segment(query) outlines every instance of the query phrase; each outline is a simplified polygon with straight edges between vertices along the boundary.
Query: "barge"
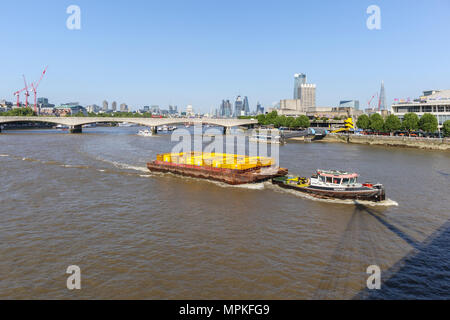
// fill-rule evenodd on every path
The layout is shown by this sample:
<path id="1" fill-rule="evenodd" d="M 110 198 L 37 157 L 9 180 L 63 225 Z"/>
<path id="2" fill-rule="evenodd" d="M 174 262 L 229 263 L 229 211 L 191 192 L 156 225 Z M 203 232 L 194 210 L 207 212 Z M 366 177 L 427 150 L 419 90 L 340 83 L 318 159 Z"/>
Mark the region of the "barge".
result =
<path id="1" fill-rule="evenodd" d="M 275 161 L 271 158 L 265 157 L 253 157 L 231 154 L 192 152 L 188 153 L 170 153 L 157 155 L 157 160 L 147 163 L 147 168 L 152 172 L 171 173 L 190 177 L 213 180 L 223 182 L 232 185 L 236 185 L 263 182 L 271 179 L 284 176 L 288 174 L 288 170 L 275 165 Z"/>
<path id="2" fill-rule="evenodd" d="M 385 190 L 384 186 L 380 184 L 365 183 L 363 184 L 358 183 L 357 180 L 359 175 L 355 173 L 342 172 L 333 170 L 317 170 L 317 173 L 310 178 L 290 176 L 279 177 L 272 179 L 272 183 L 287 189 L 291 189 L 308 194 L 317 198 L 328 199 L 339 199 L 366 200 L 376 202 L 382 201 L 386 199 Z"/>

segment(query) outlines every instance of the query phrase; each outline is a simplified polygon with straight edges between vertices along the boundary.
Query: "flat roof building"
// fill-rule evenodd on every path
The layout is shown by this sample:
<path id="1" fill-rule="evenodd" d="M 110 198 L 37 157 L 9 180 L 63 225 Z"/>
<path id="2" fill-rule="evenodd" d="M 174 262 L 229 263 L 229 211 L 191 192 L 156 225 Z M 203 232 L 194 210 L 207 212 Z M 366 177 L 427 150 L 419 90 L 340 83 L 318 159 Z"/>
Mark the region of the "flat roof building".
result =
<path id="1" fill-rule="evenodd" d="M 450 90 L 431 90 L 429 91 L 424 91 L 421 97 L 412 101 L 408 101 L 400 100 L 391 105 L 391 109 L 393 114 L 402 119 L 406 113 L 416 113 L 420 118 L 423 114 L 428 113 L 435 115 L 437 117 L 439 128 L 442 128 L 443 123 L 447 120 L 450 120 Z"/>

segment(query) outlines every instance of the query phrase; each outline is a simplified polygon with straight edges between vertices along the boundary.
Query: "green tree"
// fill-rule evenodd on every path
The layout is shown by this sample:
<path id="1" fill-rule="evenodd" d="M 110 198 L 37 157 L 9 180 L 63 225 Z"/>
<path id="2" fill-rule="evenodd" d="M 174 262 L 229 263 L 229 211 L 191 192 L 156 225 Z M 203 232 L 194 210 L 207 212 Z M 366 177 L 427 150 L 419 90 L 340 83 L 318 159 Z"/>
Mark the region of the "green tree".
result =
<path id="1" fill-rule="evenodd" d="M 385 131 L 390 132 L 394 132 L 400 129 L 401 129 L 401 124 L 402 126 L 400 119 L 396 116 L 391 114 L 391 115 L 388 116 L 385 121 Z"/>
<path id="2" fill-rule="evenodd" d="M 30 108 L 15 108 L 11 110 L 4 113 L 3 115 L 6 116 L 23 116 L 27 117 L 32 116 L 37 116 L 37 114 Z"/>
<path id="3" fill-rule="evenodd" d="M 384 127 L 384 120 L 380 114 L 376 113 L 373 113 L 369 118 L 369 123 L 370 121 L 369 128 L 376 132 L 383 131 Z"/>
<path id="4" fill-rule="evenodd" d="M 269 124 L 274 124 L 275 120 L 278 116 L 277 111 L 272 111 L 272 112 L 266 115 L 266 118 Z"/>
<path id="5" fill-rule="evenodd" d="M 295 123 L 295 119 L 292 117 L 287 117 L 286 123 L 286 127 L 290 128 L 289 129 L 293 128 Z"/>
<path id="6" fill-rule="evenodd" d="M 263 125 L 267 125 L 267 123 L 266 116 L 263 114 L 261 114 L 256 117 L 258 121 L 258 124 Z"/>
<path id="7" fill-rule="evenodd" d="M 368 116 L 364 114 L 360 116 L 357 121 L 356 124 L 358 128 L 365 130 L 369 129 L 370 125 L 370 120 Z"/>
<path id="8" fill-rule="evenodd" d="M 414 113 L 406 113 L 402 122 L 402 127 L 403 129 L 408 131 L 409 132 L 416 130 L 419 128 L 419 117 Z"/>
<path id="9" fill-rule="evenodd" d="M 300 115 L 302 116 L 297 117 L 294 122 L 294 127 L 301 128 L 309 128 L 310 126 L 310 121 L 308 117 L 304 115 Z"/>
<path id="10" fill-rule="evenodd" d="M 419 128 L 425 132 L 433 133 L 437 131 L 438 129 L 438 122 L 437 118 L 433 115 L 429 113 L 426 113 L 420 118 L 419 123 Z"/>
<path id="11" fill-rule="evenodd" d="M 443 124 L 443 130 L 444 136 L 449 137 L 450 137 L 450 120 L 446 120 Z"/>

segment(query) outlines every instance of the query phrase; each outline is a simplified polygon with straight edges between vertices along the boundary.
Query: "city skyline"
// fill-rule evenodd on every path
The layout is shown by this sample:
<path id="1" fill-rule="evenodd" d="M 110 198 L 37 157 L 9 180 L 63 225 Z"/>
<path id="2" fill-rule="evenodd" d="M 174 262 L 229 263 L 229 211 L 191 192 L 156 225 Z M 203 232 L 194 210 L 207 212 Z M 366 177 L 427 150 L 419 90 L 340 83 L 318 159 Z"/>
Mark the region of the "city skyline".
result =
<path id="1" fill-rule="evenodd" d="M 123 10 L 125 3 L 118 3 L 78 1 L 81 11 L 81 30 L 67 30 L 66 25 L 68 1 L 55 5 L 25 1 L 18 4 L 2 3 L 1 7 L 4 17 L 0 23 L 0 33 L 7 49 L 0 52 L 2 75 L 0 82 L 0 98 L 14 102 L 13 92 L 23 87 L 22 73 L 31 81 L 36 81 L 44 66 L 49 65 L 48 71 L 40 86 L 38 94 L 57 104 L 67 101 L 79 101 L 81 105 L 101 104 L 103 100 L 125 102 L 135 110 L 147 104 L 164 106 L 177 105 L 182 109 L 189 105 L 204 113 L 219 107 L 223 98 L 233 101 L 236 96 L 246 93 L 253 111 L 257 100 L 266 107 L 292 96 L 292 75 L 297 72 L 306 73 L 313 84 L 318 84 L 317 106 L 337 106 L 341 100 L 359 100 L 363 108 L 374 93 L 379 91 L 381 80 L 385 83 L 387 108 L 396 99 L 411 97 L 421 90 L 447 89 L 450 85 L 447 75 L 450 71 L 450 66 L 444 64 L 450 44 L 443 42 L 450 24 L 446 16 L 450 5 L 447 1 L 432 1 L 409 6 L 407 1 L 378 1 L 382 15 L 382 30 L 369 30 L 366 25 L 368 1 L 351 1 L 341 4 L 326 2 L 327 10 L 323 10 L 324 3 L 317 4 L 295 1 L 285 1 L 281 3 L 234 3 L 220 4 L 203 1 L 189 4 L 177 2 L 183 10 L 174 12 L 168 4 L 137 1 L 133 10 Z M 439 50 L 406 50 L 422 39 L 429 43 L 439 43 Z M 227 18 L 232 16 L 249 18 L 239 25 L 227 24 Z M 16 23 L 15 18 L 17 11 L 25 21 L 34 21 L 33 26 Z M 299 18 L 308 26 L 306 31 L 293 27 Z M 283 20 L 273 19 L 277 16 L 283 16 Z M 36 23 L 35 15 L 42 17 Z"/>

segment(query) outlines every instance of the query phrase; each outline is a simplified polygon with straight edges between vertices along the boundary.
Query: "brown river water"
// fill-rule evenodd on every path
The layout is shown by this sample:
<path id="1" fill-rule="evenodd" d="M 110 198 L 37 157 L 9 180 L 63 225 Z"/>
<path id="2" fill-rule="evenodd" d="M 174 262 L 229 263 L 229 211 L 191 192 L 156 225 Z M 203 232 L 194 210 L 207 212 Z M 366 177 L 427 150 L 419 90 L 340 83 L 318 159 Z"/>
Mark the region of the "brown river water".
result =
<path id="1" fill-rule="evenodd" d="M 291 143 L 280 147 L 280 163 L 292 173 L 310 175 L 316 168 L 358 171 L 363 181 L 381 182 L 386 186 L 388 201 L 376 205 L 356 204 L 352 202 L 311 199 L 266 183 L 235 187 L 219 183 L 148 172 L 144 165 L 158 153 L 169 152 L 174 144 L 168 134 L 142 138 L 136 135 L 138 128 L 98 128 L 85 129 L 81 135 L 66 134 L 55 130 L 3 131 L 0 136 L 0 299 L 303 299 L 450 298 L 450 153 L 446 152 L 372 146 L 322 143 Z M 377 264 L 382 270 L 382 290 L 368 290 L 366 268 Z M 68 291 L 66 268 L 75 264 L 81 268 L 81 290 Z"/>

